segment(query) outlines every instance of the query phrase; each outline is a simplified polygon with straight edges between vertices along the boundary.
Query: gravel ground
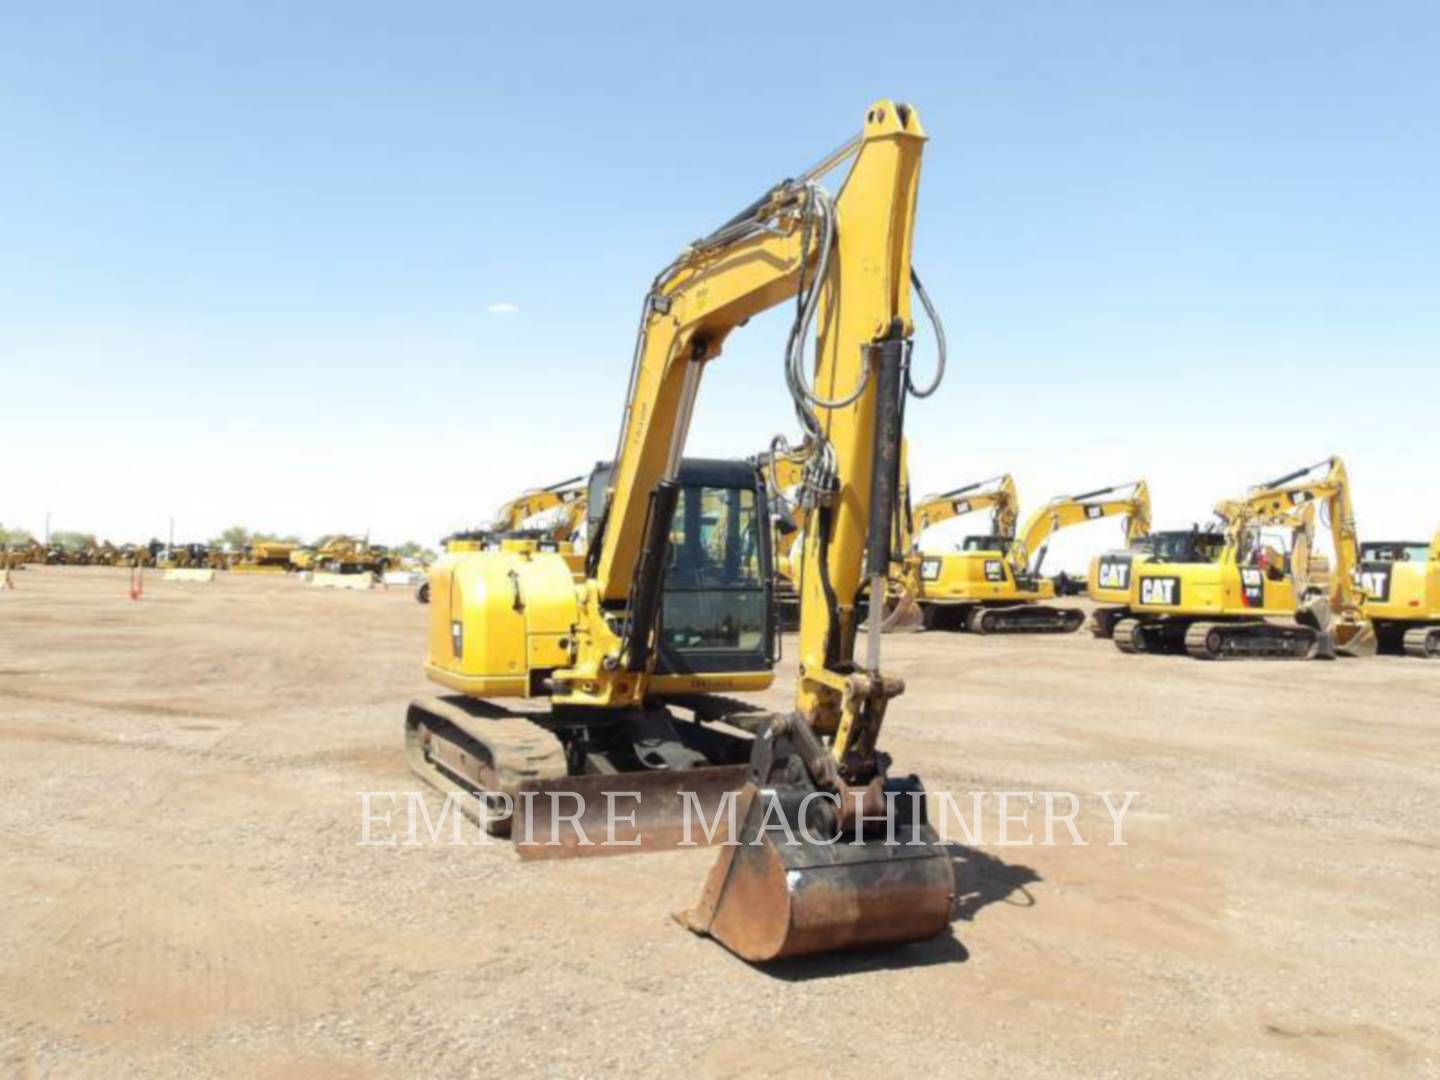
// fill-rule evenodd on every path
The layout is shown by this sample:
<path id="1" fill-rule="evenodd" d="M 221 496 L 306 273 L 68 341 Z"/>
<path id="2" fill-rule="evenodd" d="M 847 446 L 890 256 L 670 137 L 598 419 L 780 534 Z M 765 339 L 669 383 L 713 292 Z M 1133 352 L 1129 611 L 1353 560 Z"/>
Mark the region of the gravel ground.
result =
<path id="1" fill-rule="evenodd" d="M 768 1074 L 1363 1075 L 1440 1073 L 1440 844 L 1431 831 L 1440 807 L 1440 664 L 1397 658 L 1318 664 L 1205 664 L 1183 658 L 1125 657 L 1087 635 L 1029 639 L 917 633 L 888 639 L 889 667 L 908 681 L 885 730 L 897 768 L 919 772 L 933 792 L 1070 791 L 1081 797 L 1077 826 L 1089 845 L 996 846 L 995 797 L 987 796 L 983 842 L 957 851 L 953 933 L 932 943 L 754 969 L 670 921 L 697 897 L 713 851 L 523 864 L 504 846 L 360 847 L 360 791 L 422 790 L 404 768 L 399 738 L 405 701 L 429 690 L 419 670 L 425 614 L 405 590 L 351 594 L 309 589 L 297 580 L 226 576 L 207 586 L 148 580 L 143 600 L 128 601 L 124 570 L 30 567 L 0 599 L 0 1074 L 84 1076 L 735 1075 Z M 1138 791 L 1124 820 L 1125 846 L 1116 846 L 1100 792 Z M 790 689 L 788 668 L 766 700 L 782 705 Z"/>

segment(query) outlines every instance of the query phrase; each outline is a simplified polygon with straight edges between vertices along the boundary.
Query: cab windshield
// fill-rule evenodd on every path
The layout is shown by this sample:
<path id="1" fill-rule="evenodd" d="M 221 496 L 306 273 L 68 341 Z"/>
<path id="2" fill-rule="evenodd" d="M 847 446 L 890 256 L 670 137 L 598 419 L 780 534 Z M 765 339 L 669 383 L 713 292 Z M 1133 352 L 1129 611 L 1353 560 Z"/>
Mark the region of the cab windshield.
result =
<path id="1" fill-rule="evenodd" d="M 1212 563 L 1217 561 L 1224 546 L 1224 537 L 1217 533 L 1193 531 L 1156 532 L 1147 539 L 1145 549 L 1151 553 L 1152 561 L 1159 563 Z"/>
<path id="2" fill-rule="evenodd" d="M 751 652 L 764 646 L 766 633 L 766 586 L 755 492 L 751 489 L 688 486 L 681 490 L 672 523 L 661 627 L 662 648 L 668 653 L 731 651 Z"/>
<path id="3" fill-rule="evenodd" d="M 1361 545 L 1361 562 L 1427 562 L 1429 555 L 1429 545 L 1424 543 L 1408 542 L 1376 542 Z"/>
<path id="4" fill-rule="evenodd" d="M 1014 538 L 992 535 L 972 536 L 965 537 L 961 547 L 962 551 L 993 551 L 1008 552 Z"/>

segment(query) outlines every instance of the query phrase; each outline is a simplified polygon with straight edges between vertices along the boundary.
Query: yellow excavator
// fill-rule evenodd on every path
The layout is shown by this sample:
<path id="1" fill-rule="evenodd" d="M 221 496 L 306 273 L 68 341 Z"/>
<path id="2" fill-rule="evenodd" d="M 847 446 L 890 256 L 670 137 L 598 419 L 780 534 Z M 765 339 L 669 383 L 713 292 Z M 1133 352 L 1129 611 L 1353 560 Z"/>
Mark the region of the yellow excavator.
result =
<path id="1" fill-rule="evenodd" d="M 1136 564 L 1153 560 L 1166 563 L 1209 563 L 1217 560 L 1226 543 L 1224 525 L 1231 514 L 1242 512 L 1244 508 L 1232 501 L 1222 501 L 1215 509 L 1219 524 L 1202 528 L 1197 524 L 1186 530 L 1163 530 L 1136 537 L 1123 549 L 1106 551 L 1092 558 L 1088 571 L 1086 593 L 1097 604 L 1091 615 L 1091 632 L 1097 638 L 1112 638 L 1115 624 L 1133 614 L 1132 570 Z M 1289 529 L 1296 541 L 1313 535 L 1314 503 L 1305 503 L 1291 513 L 1275 517 L 1267 525 L 1276 529 Z M 1310 584 L 1319 587 L 1328 587 L 1328 565 L 1320 555 L 1309 551 L 1307 543 L 1303 555 L 1304 573 Z"/>
<path id="2" fill-rule="evenodd" d="M 1424 541 L 1386 541 L 1366 542 L 1361 545 L 1359 568 L 1360 582 L 1367 595 L 1363 609 L 1376 631 L 1379 646 L 1387 652 L 1400 652 L 1418 658 L 1440 658 L 1440 530 L 1427 545 Z"/>
<path id="3" fill-rule="evenodd" d="M 959 552 L 914 555 L 913 586 L 927 629 L 963 629 L 978 633 L 1065 633 L 1077 631 L 1086 619 L 1083 610 L 1049 605 L 1056 595 L 1054 583 L 1040 575 L 1049 538 L 1060 530 L 1107 518 L 1124 517 L 1127 538 L 1133 542 L 1148 532 L 1150 525 L 1150 503 L 1147 483 L 1142 480 L 1055 498 L 1029 516 L 1019 533 L 967 537 Z M 1014 486 L 1001 477 L 993 504 L 1004 510 L 1013 529 Z M 974 496 L 951 506 L 974 506 Z"/>
<path id="4" fill-rule="evenodd" d="M 1346 470 L 1337 456 L 1252 487 L 1242 498 L 1220 502 L 1215 509 L 1225 530 L 1192 533 L 1193 542 L 1170 549 L 1153 546 L 1130 564 L 1126 614 L 1113 623 L 1113 641 L 1121 652 L 1183 652 L 1197 659 L 1309 659 L 1372 655 L 1376 648 L 1375 633 L 1367 618 L 1365 593 L 1357 582 L 1360 553 Z M 1307 573 L 1315 514 L 1309 503 L 1318 506 L 1332 536 L 1336 560 L 1321 589 Z M 1275 532 L 1289 533 L 1295 550 L 1287 554 L 1271 541 Z"/>
<path id="5" fill-rule="evenodd" d="M 495 832 L 509 831 L 523 857 L 605 854 L 682 844 L 686 807 L 713 808 L 716 834 L 695 842 L 724 842 L 698 903 L 681 921 L 750 961 L 936 936 L 948 927 L 953 885 L 951 863 L 926 820 L 917 778 L 892 777 L 879 743 L 882 721 L 904 683 L 882 670 L 878 611 L 890 562 L 904 398 L 929 394 L 910 378 L 911 290 L 935 314 L 909 264 L 923 134 L 915 109 L 883 100 L 869 108 L 862 133 L 814 168 L 780 183 L 715 231 L 691 243 L 656 277 L 644 301 L 618 445 L 580 581 L 555 553 L 489 551 L 458 555 L 433 571 L 427 675 L 452 694 L 413 702 L 405 721 L 408 759 L 419 776 L 470 804 Z M 685 439 L 703 374 L 735 328 L 788 299 L 796 303 L 784 361 L 785 381 L 806 436 L 798 673 L 794 711 L 768 715 L 722 695 L 770 686 L 775 656 L 769 566 L 773 554 L 765 483 L 754 463 L 686 460 Z M 527 805 L 564 795 L 582 807 L 534 824 Z M 826 191 L 819 178 L 847 160 L 851 165 L 837 196 Z M 862 589 L 875 616 L 859 649 Z M 807 357 L 812 325 L 817 339 L 813 369 Z M 719 823 L 728 802 L 735 831 Z"/>

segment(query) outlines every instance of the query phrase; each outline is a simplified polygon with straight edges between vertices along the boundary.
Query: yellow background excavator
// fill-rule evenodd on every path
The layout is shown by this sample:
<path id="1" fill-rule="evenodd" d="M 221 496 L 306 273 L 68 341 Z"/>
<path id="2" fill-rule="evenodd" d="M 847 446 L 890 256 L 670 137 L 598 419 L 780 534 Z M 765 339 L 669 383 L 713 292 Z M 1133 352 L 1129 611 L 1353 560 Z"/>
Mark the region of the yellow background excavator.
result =
<path id="1" fill-rule="evenodd" d="M 530 489 L 505 503 L 497 513 L 493 523 L 487 528 L 458 532 L 444 538 L 442 562 L 448 556 L 488 550 L 531 551 L 553 552 L 562 555 L 575 573 L 583 570 L 583 556 L 575 553 L 571 542 L 580 533 L 587 516 L 587 490 L 582 477 L 575 477 L 546 487 Z M 428 569 L 426 579 L 417 586 L 415 597 L 420 604 L 429 603 L 431 589 Z M 526 525 L 542 515 L 549 517 L 542 527 L 530 528 Z"/>
<path id="2" fill-rule="evenodd" d="M 1199 659 L 1304 659 L 1373 653 L 1376 639 L 1364 613 L 1364 593 L 1356 583 L 1359 549 L 1346 469 L 1340 458 L 1333 457 L 1251 488 L 1242 498 L 1220 502 L 1215 511 L 1225 524 L 1222 542 L 1209 531 L 1204 542 L 1173 553 L 1153 547 L 1131 566 L 1126 615 L 1113 624 L 1114 643 L 1123 652 L 1183 651 Z M 1318 504 L 1330 529 L 1335 551 L 1335 564 L 1323 589 L 1308 579 L 1302 563 L 1311 545 L 1314 514 L 1305 507 Z M 1269 538 L 1274 531 L 1288 533 L 1301 558 L 1279 549 Z"/>
<path id="3" fill-rule="evenodd" d="M 934 317 L 909 263 L 923 133 L 914 109 L 883 100 L 868 109 L 862 134 L 795 180 L 783 181 L 716 231 L 690 245 L 658 275 L 645 298 L 620 436 L 580 581 L 555 553 L 481 552 L 454 557 L 433 571 L 427 674 L 452 694 L 415 702 L 405 718 L 408 758 L 418 774 L 453 795 L 489 792 L 490 827 L 516 835 L 522 855 L 601 854 L 616 850 L 585 841 L 607 834 L 653 848 L 677 843 L 684 806 L 732 807 L 739 844 L 725 845 L 687 924 L 750 961 L 934 936 L 947 928 L 953 889 L 951 862 L 925 822 L 917 779 L 892 777 L 878 742 L 887 708 L 904 684 L 881 669 L 878 617 L 859 649 L 862 590 L 883 594 L 897 494 L 903 397 L 925 395 L 910 381 L 911 286 Z M 685 438 L 704 372 L 736 326 L 789 299 L 797 308 L 784 360 L 785 380 L 807 439 L 797 690 L 793 712 L 761 715 L 721 695 L 770 685 L 774 659 L 769 566 L 773 554 L 765 483 L 753 463 L 686 460 Z M 549 819 L 532 845 L 525 815 L 502 806 L 562 795 L 584 800 L 584 811 Z M 818 180 L 846 160 L 852 163 L 838 195 L 832 197 Z M 605 804 L 615 793 L 630 794 L 618 823 Z M 817 329 L 814 368 L 807 357 L 811 326 Z"/>
<path id="4" fill-rule="evenodd" d="M 1046 542 L 1056 531 L 1107 518 L 1124 517 L 1127 537 L 1133 541 L 1148 532 L 1150 524 L 1149 488 L 1143 480 L 1054 499 L 1029 516 L 1019 534 L 967 537 L 961 551 L 917 556 L 914 585 L 926 628 L 964 629 L 979 633 L 1034 632 L 1074 632 L 1084 623 L 1084 612 L 1077 608 L 1056 607 L 1046 602 L 1055 599 L 1055 584 L 1041 576 Z M 1013 501 L 1013 483 L 1007 491 Z M 1005 493 L 1004 477 L 999 490 Z"/>
<path id="5" fill-rule="evenodd" d="M 1440 658 L 1440 530 L 1428 545 L 1422 541 L 1382 541 L 1361 543 L 1359 572 L 1361 584 L 1367 594 L 1363 609 L 1377 632 L 1379 645 L 1387 651 L 1423 658 Z"/>
<path id="6" fill-rule="evenodd" d="M 766 484 L 773 548 L 772 564 L 775 583 L 775 600 L 780 630 L 795 630 L 799 624 L 799 569 L 801 540 L 806 514 L 799 500 L 803 488 L 804 454 L 796 451 L 786 452 L 773 448 L 752 458 Z"/>

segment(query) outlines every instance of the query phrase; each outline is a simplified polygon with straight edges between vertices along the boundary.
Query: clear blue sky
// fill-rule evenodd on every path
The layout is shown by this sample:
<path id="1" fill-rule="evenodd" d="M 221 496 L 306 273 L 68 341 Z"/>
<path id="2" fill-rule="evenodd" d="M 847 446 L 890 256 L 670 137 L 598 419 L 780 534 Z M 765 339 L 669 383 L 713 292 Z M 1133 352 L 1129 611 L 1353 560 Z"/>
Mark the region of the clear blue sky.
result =
<path id="1" fill-rule="evenodd" d="M 877 96 L 915 102 L 930 133 L 921 191 L 916 259 L 949 323 L 953 368 L 943 391 L 909 411 L 917 489 L 940 488 L 1010 468 L 1030 499 L 1148 473 L 1160 524 L 1184 524 L 1245 484 L 1339 450 L 1351 463 L 1362 531 L 1429 535 L 1440 517 L 1433 467 L 1440 333 L 1440 9 L 1429 3 L 924 3 L 779 9 L 772 4 L 713 6 L 293 2 L 10 4 L 0 16 L 0 358 L 4 402 L 0 522 L 38 530 L 44 519 L 125 539 L 161 534 L 171 513 L 184 537 L 205 537 L 232 523 L 304 533 L 371 528 L 380 540 L 425 539 L 483 518 L 514 489 L 579 473 L 612 449 L 640 296 L 655 271 L 683 244 L 850 135 Z M 782 316 L 756 320 L 709 375 L 690 449 L 719 454 L 751 453 L 792 423 L 781 384 Z"/>

